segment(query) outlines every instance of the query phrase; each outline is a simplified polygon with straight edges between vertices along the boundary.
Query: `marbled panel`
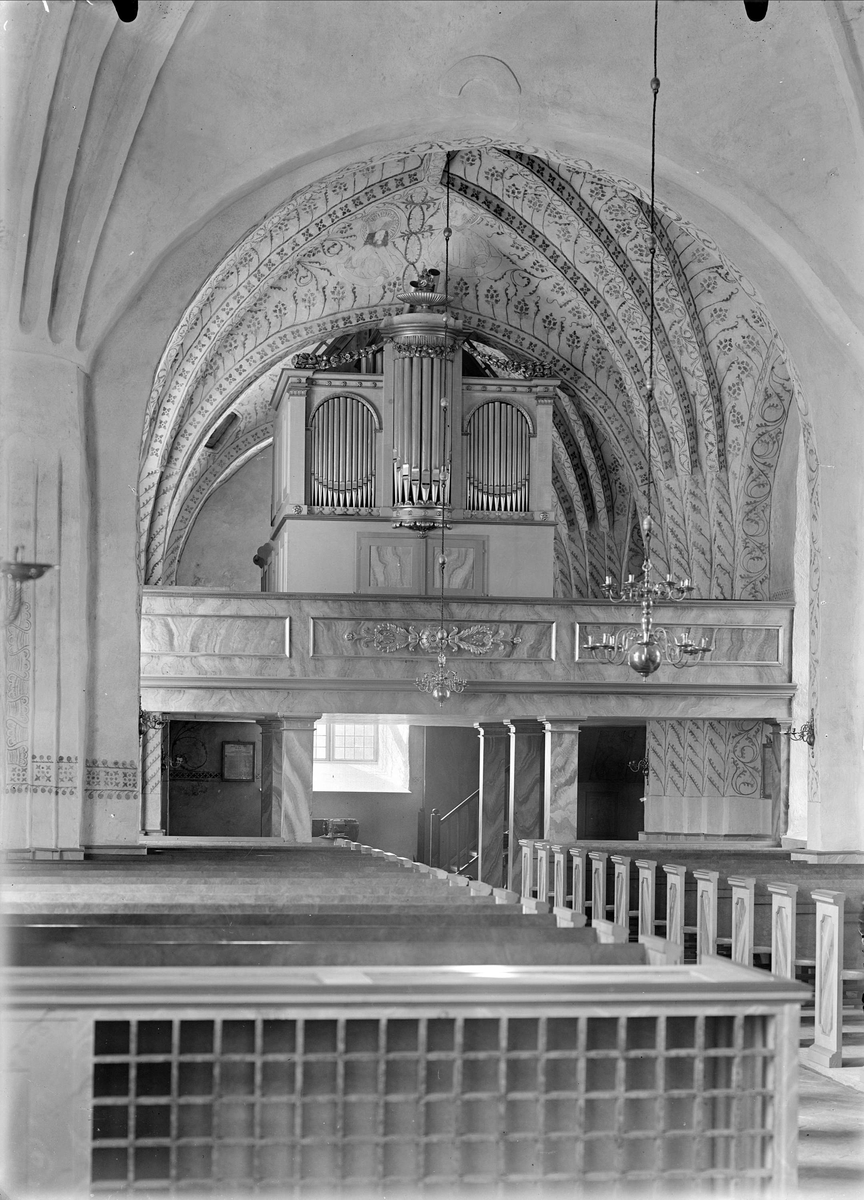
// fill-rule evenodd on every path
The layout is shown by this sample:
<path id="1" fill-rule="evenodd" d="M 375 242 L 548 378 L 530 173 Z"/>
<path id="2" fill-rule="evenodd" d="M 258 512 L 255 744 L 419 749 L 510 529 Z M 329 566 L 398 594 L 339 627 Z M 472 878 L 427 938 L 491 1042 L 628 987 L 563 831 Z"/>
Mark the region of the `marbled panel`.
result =
<path id="1" fill-rule="evenodd" d="M 410 617 L 390 616 L 377 620 L 373 617 L 362 620 L 312 617 L 312 657 L 414 658 L 430 654 L 417 643 L 417 637 L 425 633 L 434 634 L 440 626 L 440 621 L 420 621 Z M 500 659 L 553 661 L 555 654 L 555 624 L 551 622 L 480 622 L 446 621 L 445 628 L 452 641 L 447 650 L 448 657 L 462 657 L 484 663 Z M 475 655 L 469 647 L 475 645 L 482 648 L 488 640 L 491 649 Z"/>
<path id="2" fill-rule="evenodd" d="M 287 659 L 285 655 L 276 656 L 233 654 L 141 654 L 141 677 L 156 677 L 170 675 L 186 676 L 190 678 L 212 679 L 221 678 L 228 680 L 247 677 L 270 679 L 288 678 L 303 671 L 300 665 Z"/>
<path id="3" fill-rule="evenodd" d="M 293 717 L 282 718 L 281 773 L 281 803 L 280 826 L 278 830 L 273 826 L 272 833 L 278 833 L 288 842 L 310 842 L 312 837 L 311 824 L 311 803 L 313 788 L 313 759 L 314 725 L 319 716 Z"/>
<path id="4" fill-rule="evenodd" d="M 368 587 L 373 589 L 404 588 L 411 587 L 415 574 L 415 559 L 420 552 L 419 548 L 409 543 L 403 544 L 392 542 L 369 545 Z"/>
<path id="5" fill-rule="evenodd" d="M 781 665 L 781 628 L 777 626 L 747 626 L 696 624 L 669 620 L 665 611 L 655 610 L 655 621 L 677 637 L 683 635 L 698 644 L 705 638 L 712 647 L 710 656 L 703 660 L 706 665 L 717 665 L 727 663 Z M 599 641 L 619 628 L 630 624 L 638 625 L 638 619 L 625 619 L 581 624 L 577 628 L 576 652 L 578 661 L 592 661 L 592 655 L 583 648 L 589 637 Z"/>
<path id="6" fill-rule="evenodd" d="M 480 784 L 479 879 L 495 887 L 505 886 L 504 871 L 504 838 L 508 813 L 509 732 L 503 722 L 479 723 L 477 727 L 480 739 Z"/>
<path id="7" fill-rule="evenodd" d="M 523 839 L 536 839 L 542 836 L 544 789 L 545 741 L 542 725 L 539 721 L 518 719 L 507 722 L 510 733 L 509 821 L 510 826 L 508 876 L 508 888 L 521 895 L 521 862 L 519 842 Z"/>
<path id="8" fill-rule="evenodd" d="M 578 742 L 579 725 L 571 720 L 544 718 L 546 765 L 544 787 L 544 808 L 545 836 L 554 842 L 571 843 L 577 841 Z"/>
<path id="9" fill-rule="evenodd" d="M 142 601 L 142 615 L 178 615 L 229 617 L 283 617 L 289 615 L 290 603 L 287 599 L 270 594 L 229 594 L 209 593 L 201 589 L 165 588 L 148 587 L 143 590 Z"/>
<path id="10" fill-rule="evenodd" d="M 289 644 L 289 619 L 251 614 L 239 615 L 143 615 L 141 622 L 141 648 L 143 653 L 166 655 L 185 655 L 208 654 L 212 655 L 287 656 Z"/>
<path id="11" fill-rule="evenodd" d="M 537 715 L 538 709 L 553 717 L 572 715 L 577 696 L 580 716 L 605 718 L 684 717 L 788 719 L 792 686 L 789 680 L 790 607 L 771 604 L 686 604 L 675 609 L 682 626 L 713 628 L 729 625 L 730 661 L 708 659 L 690 672 L 664 667 L 647 684 L 627 670 L 577 658 L 574 619 L 595 629 L 620 612 L 605 604 L 550 602 L 453 601 L 448 602 L 449 629 L 464 633 L 473 625 L 500 626 L 507 635 L 522 637 L 517 645 L 492 646 L 490 655 L 473 655 L 464 648 L 451 651 L 469 685 L 464 695 L 451 698 L 448 709 L 469 721 Z M 429 697 L 381 700 L 385 693 L 411 693 L 418 665 L 432 655 L 407 650 L 387 655 L 351 635 L 382 623 L 419 628 L 436 627 L 440 616 L 435 601 L 388 597 L 233 596 L 201 595 L 198 589 L 149 589 L 145 592 L 141 672 L 143 689 L 188 688 L 183 679 L 208 692 L 229 682 L 233 694 L 254 690 L 288 692 L 284 712 L 302 711 L 292 693 L 298 690 L 319 692 L 314 706 L 329 711 L 433 712 Z M 268 696 L 258 695 L 245 712 L 210 694 L 188 704 L 185 711 L 206 711 L 216 702 L 218 710 L 246 714 L 276 711 Z M 763 663 L 730 659 L 743 652 L 760 630 L 770 634 L 775 650 L 762 645 Z M 296 618 L 287 658 L 283 621 Z M 777 630 L 782 630 L 781 665 L 776 664 Z M 165 711 L 178 711 L 172 702 Z"/>
<path id="12" fill-rule="evenodd" d="M 716 836 L 770 837 L 772 824 L 772 801 L 766 798 L 734 796 L 669 795 L 648 797 L 645 806 L 645 830 L 655 835 L 663 833 L 690 834 L 700 833 Z"/>
<path id="13" fill-rule="evenodd" d="M 262 810 L 262 836 L 274 836 L 278 836 L 281 825 L 282 797 L 282 728 L 281 721 L 271 720 L 259 720 L 262 733 L 261 770 Z"/>

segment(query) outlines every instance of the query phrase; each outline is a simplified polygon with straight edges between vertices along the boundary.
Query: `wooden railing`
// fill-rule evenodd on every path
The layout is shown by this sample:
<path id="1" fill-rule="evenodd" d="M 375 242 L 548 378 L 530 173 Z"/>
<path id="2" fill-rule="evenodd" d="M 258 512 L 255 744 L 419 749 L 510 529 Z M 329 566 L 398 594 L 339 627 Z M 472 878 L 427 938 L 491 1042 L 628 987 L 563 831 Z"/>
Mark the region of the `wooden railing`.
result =
<path id="1" fill-rule="evenodd" d="M 443 815 L 434 807 L 429 816 L 428 865 L 457 873 L 465 870 L 475 861 L 478 851 L 479 821 L 479 789 L 475 791 Z"/>
<path id="2" fill-rule="evenodd" d="M 847 898 L 843 892 L 813 887 L 808 891 L 787 881 L 760 883 L 752 876 L 730 876 L 723 879 L 717 870 L 687 867 L 642 857 L 631 865 L 631 859 L 580 846 L 528 839 L 522 841 L 522 902 L 550 903 L 554 912 L 570 909 L 589 918 L 601 941 L 620 942 L 635 940 L 645 945 L 650 961 L 712 963 L 722 956 L 741 966 L 765 966 L 775 976 L 790 979 L 805 975 L 814 985 L 814 1041 L 807 1054 L 810 1061 L 825 1068 L 842 1066 L 843 988 L 856 991 L 858 1008 L 864 979 L 864 949 L 858 924 L 853 914 L 844 915 Z M 607 899 L 607 859 L 612 858 L 612 900 Z"/>

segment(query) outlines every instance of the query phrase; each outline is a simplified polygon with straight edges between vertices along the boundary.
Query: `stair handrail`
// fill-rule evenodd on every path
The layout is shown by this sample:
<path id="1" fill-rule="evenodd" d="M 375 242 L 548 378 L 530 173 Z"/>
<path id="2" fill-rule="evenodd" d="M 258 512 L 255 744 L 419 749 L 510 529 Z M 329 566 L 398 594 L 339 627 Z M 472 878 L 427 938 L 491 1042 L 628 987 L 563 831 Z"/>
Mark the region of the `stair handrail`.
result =
<path id="1" fill-rule="evenodd" d="M 479 796 L 479 788 L 478 788 L 468 796 L 457 804 L 445 814 L 439 816 L 439 818 L 442 823 L 447 820 L 467 804 Z"/>
<path id="2" fill-rule="evenodd" d="M 428 854 L 430 865 L 441 866 L 441 831 L 443 826 L 447 829 L 457 827 L 458 816 L 472 801 L 479 800 L 479 787 L 442 816 L 436 807 L 431 811 L 429 819 L 429 835 Z M 463 850 L 468 851 L 476 847 L 478 831 L 474 832 Z M 459 853 L 461 847 L 456 847 L 455 859 L 459 859 L 465 856 Z M 448 862 L 448 870 L 453 858 L 452 853 Z"/>

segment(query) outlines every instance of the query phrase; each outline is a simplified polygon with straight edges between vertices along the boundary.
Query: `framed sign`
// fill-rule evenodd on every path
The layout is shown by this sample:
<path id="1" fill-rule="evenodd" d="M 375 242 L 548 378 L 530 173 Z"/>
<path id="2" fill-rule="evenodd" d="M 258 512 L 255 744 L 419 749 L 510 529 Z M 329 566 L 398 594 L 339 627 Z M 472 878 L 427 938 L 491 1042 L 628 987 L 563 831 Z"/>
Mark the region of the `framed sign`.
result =
<path id="1" fill-rule="evenodd" d="M 254 782 L 255 776 L 255 741 L 223 741 L 222 746 L 222 781 Z"/>

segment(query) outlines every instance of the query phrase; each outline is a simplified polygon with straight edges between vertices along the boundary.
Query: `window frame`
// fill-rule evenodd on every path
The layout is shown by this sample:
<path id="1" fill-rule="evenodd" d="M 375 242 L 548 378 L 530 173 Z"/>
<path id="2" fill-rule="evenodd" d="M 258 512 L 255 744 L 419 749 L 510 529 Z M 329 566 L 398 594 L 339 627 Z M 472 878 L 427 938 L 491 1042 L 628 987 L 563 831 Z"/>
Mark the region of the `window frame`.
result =
<path id="1" fill-rule="evenodd" d="M 325 734 L 324 755 L 320 757 L 317 752 L 320 726 L 316 726 L 315 733 L 315 743 L 313 747 L 313 762 L 335 764 L 373 765 L 378 763 L 380 752 L 379 729 L 377 723 L 367 722 L 328 722 L 323 722 L 323 729 Z M 359 728 L 372 731 L 372 757 L 335 757 L 336 730 L 353 729 Z M 357 734 L 351 734 L 352 738 Z"/>

